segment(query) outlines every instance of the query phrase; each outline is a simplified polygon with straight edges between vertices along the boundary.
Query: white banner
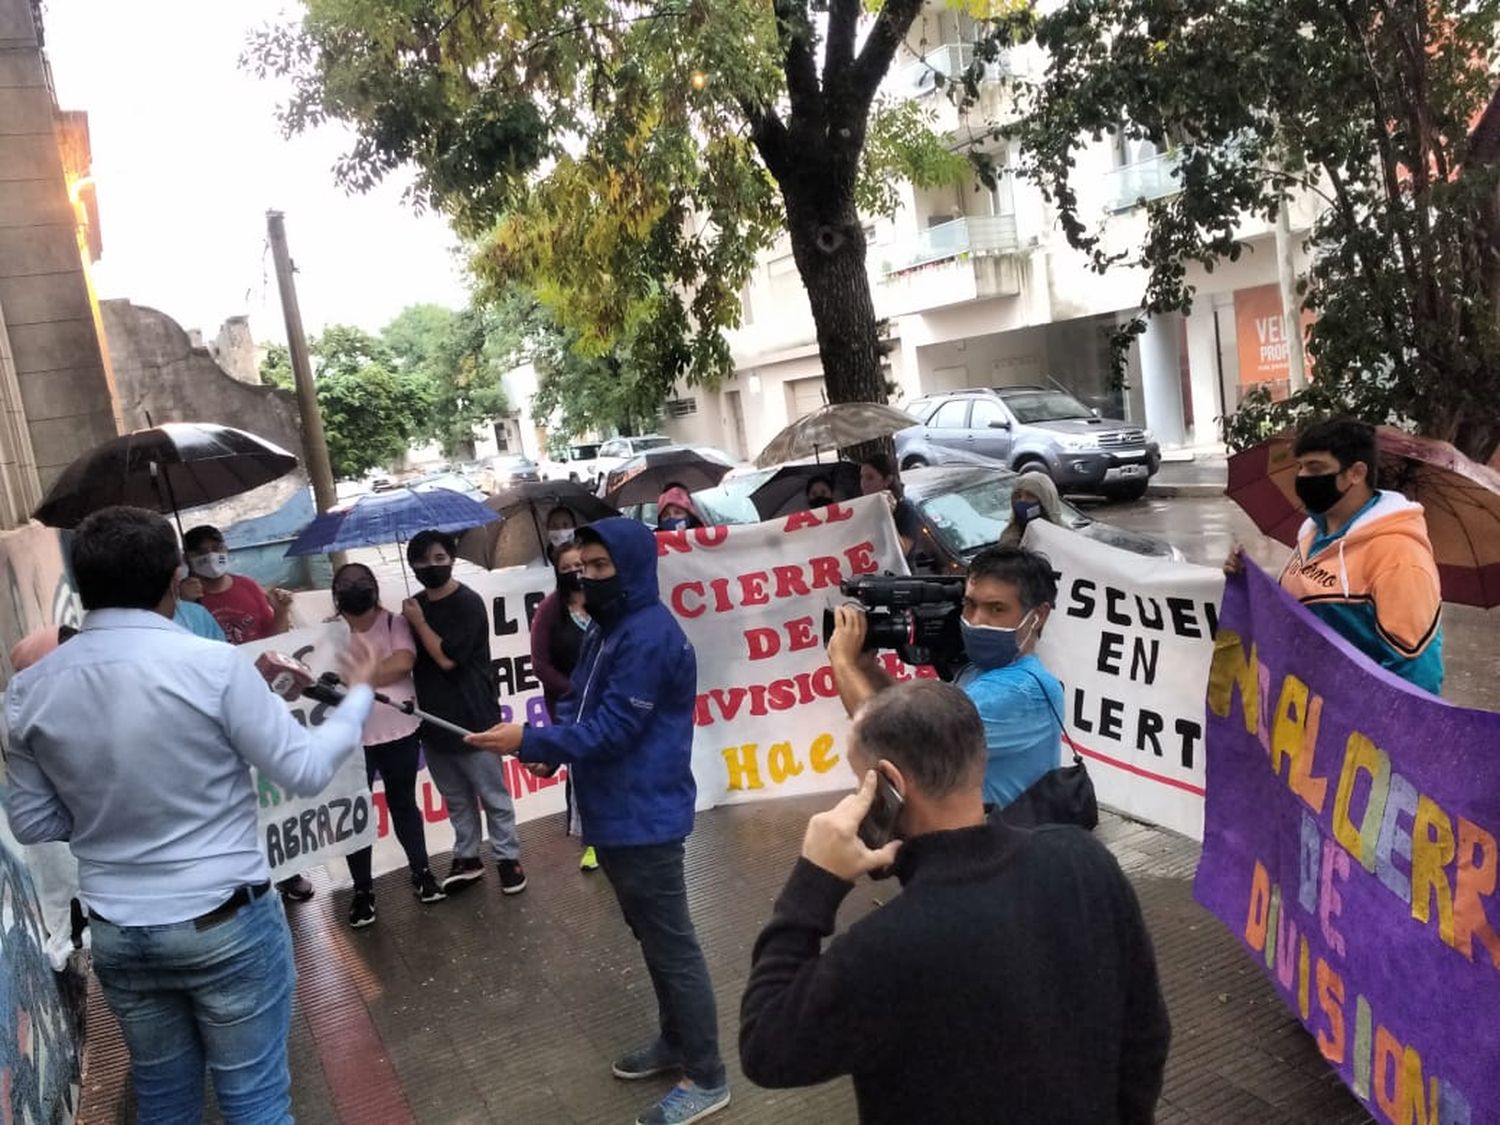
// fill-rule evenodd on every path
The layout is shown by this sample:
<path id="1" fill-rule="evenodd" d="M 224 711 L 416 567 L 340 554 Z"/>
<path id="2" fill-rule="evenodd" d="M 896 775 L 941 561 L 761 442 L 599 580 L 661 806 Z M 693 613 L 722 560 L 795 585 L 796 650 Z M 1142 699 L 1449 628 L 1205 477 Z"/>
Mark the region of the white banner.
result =
<path id="1" fill-rule="evenodd" d="M 693 759 L 699 807 L 850 787 L 853 779 L 843 758 L 849 724 L 828 666 L 822 633 L 824 610 L 844 602 L 839 583 L 857 575 L 906 571 L 889 507 L 884 497 L 867 497 L 757 524 L 659 534 L 659 577 L 663 601 L 672 609 L 697 651 L 698 689 Z M 886 654 L 893 674 L 906 675 L 893 654 Z"/>
<path id="2" fill-rule="evenodd" d="M 1216 569 L 1126 552 L 1040 520 L 1028 527 L 1024 545 L 1046 554 L 1059 576 L 1059 596 L 1036 653 L 1063 683 L 1069 734 L 1087 764 L 1101 803 L 1132 817 L 1202 840 L 1204 776 L 1203 741 L 1206 689 L 1224 577 Z"/>
<path id="3" fill-rule="evenodd" d="M 698 653 L 698 692 L 693 759 L 700 809 L 724 803 L 848 788 L 852 780 L 842 759 L 848 723 L 834 686 L 822 640 L 822 612 L 843 600 L 838 584 L 853 575 L 905 570 L 889 508 L 882 498 L 868 498 L 755 525 L 710 528 L 659 535 L 658 577 L 663 601 L 675 612 Z M 461 576 L 487 602 L 493 663 L 504 717 L 534 725 L 547 723 L 540 685 L 530 663 L 530 623 L 553 581 L 550 569 L 515 569 Z M 519 823 L 565 809 L 564 769 L 553 779 L 539 779 L 508 758 L 505 768 Z M 418 799 L 432 855 L 449 850 L 452 840 L 442 800 L 424 767 L 418 778 Z M 377 838 L 373 869 L 378 873 L 406 867 L 405 857 L 393 835 L 380 782 L 373 797 Z M 333 612 L 328 591 L 298 595 L 298 620 L 318 620 Z M 307 644 L 303 629 L 265 646 L 284 651 Z M 382 603 L 398 613 L 403 589 L 383 583 Z M 891 674 L 904 677 L 908 672 L 892 654 L 884 656 Z M 337 863 L 328 872 L 338 882 L 348 875 Z M 342 635 L 342 626 L 321 626 L 332 635 Z"/>
<path id="4" fill-rule="evenodd" d="M 291 794 L 252 767 L 252 781 L 258 798 L 260 837 L 274 880 L 279 880 L 375 843 L 376 825 L 361 752 L 347 757 L 324 790 L 314 797 L 301 797 Z M 309 664 L 315 674 L 334 669 L 336 656 L 348 636 L 348 628 L 340 622 L 307 628 L 239 646 L 236 653 L 251 662 L 264 650 L 278 651 Z M 304 699 L 290 705 L 294 717 L 305 727 L 317 727 L 324 721 L 329 706 Z"/>

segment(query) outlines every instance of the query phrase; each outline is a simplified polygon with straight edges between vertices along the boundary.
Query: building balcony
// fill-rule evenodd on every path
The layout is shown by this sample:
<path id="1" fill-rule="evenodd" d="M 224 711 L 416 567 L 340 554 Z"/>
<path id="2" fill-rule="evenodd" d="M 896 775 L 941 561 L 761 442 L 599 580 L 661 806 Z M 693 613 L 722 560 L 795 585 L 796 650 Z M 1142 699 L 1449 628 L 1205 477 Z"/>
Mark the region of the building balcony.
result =
<path id="1" fill-rule="evenodd" d="M 882 263 L 882 273 L 887 276 L 939 261 L 968 257 L 988 257 L 1017 253 L 1020 248 L 1014 216 L 968 216 L 932 226 L 919 233 L 916 239 L 891 247 L 891 253 Z"/>
<path id="2" fill-rule="evenodd" d="M 996 296 L 1014 296 L 1020 292 L 1020 244 L 1013 216 L 970 216 L 935 225 L 921 232 L 915 239 L 890 247 L 880 263 L 876 300 L 880 315 L 896 315 Z"/>
<path id="3" fill-rule="evenodd" d="M 938 74 L 945 80 L 958 80 L 973 62 L 974 48 L 972 43 L 953 42 L 933 47 L 923 56 L 901 65 L 894 65 L 886 78 L 885 89 L 892 95 L 911 98 L 926 96 L 939 88 Z M 1008 51 L 1002 51 L 998 59 L 985 64 L 981 82 L 990 83 L 1001 82 L 1016 75 L 1017 56 Z"/>
<path id="4" fill-rule="evenodd" d="M 1142 204 L 1174 194 L 1179 190 L 1177 175 L 1179 153 L 1167 152 L 1138 162 L 1116 168 L 1107 174 L 1105 185 L 1106 205 L 1111 211 L 1126 211 Z"/>

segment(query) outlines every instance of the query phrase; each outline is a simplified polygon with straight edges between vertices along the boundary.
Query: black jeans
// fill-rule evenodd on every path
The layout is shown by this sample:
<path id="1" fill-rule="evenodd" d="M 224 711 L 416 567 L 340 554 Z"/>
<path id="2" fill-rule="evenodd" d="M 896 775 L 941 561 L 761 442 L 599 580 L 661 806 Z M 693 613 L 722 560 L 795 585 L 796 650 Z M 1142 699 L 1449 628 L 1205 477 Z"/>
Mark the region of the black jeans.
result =
<path id="1" fill-rule="evenodd" d="M 404 850 L 413 875 L 428 867 L 423 819 L 416 800 L 416 780 L 419 768 L 420 744 L 418 732 L 400 739 L 364 748 L 368 784 L 372 786 L 377 773 L 383 779 L 386 802 L 394 833 Z M 356 889 L 367 891 L 372 887 L 372 848 L 365 848 L 347 855 L 348 867 Z"/>
<path id="2" fill-rule="evenodd" d="M 661 1044 L 681 1059 L 686 1076 L 701 1087 L 719 1087 L 727 1080 L 718 1045 L 716 1003 L 706 964 L 689 914 L 685 885 L 683 843 L 596 848 L 597 857 L 614 890 L 627 923 L 640 944 L 657 997 Z"/>

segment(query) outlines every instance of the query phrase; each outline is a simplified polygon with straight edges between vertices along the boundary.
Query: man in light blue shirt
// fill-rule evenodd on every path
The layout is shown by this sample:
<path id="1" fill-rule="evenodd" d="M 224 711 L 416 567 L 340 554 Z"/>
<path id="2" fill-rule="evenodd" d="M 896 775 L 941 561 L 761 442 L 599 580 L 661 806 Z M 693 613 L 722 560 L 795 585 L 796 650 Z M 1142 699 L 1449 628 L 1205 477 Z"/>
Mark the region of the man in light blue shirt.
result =
<path id="1" fill-rule="evenodd" d="M 172 623 L 179 550 L 172 529 L 161 516 L 138 509 L 112 508 L 93 514 L 76 530 L 72 547 L 73 570 L 87 617 L 81 632 L 42 663 L 17 675 L 9 684 L 5 713 L 11 734 L 6 811 L 15 837 L 24 844 L 66 839 L 78 860 L 81 894 L 92 915 L 94 969 L 126 1037 L 141 1120 L 196 1120 L 202 1117 L 206 1063 L 226 1122 L 291 1121 L 286 1047 L 294 976 L 289 933 L 279 896 L 269 893 L 269 869 L 260 845 L 251 765 L 294 794 L 316 795 L 360 742 L 378 660 L 363 640 L 352 639 L 340 669 L 352 690 L 317 729 L 306 730 L 270 690 L 245 653 L 192 635 Z"/>
<path id="2" fill-rule="evenodd" d="M 967 573 L 961 624 L 965 656 L 970 661 L 954 681 L 976 705 L 985 727 L 987 760 L 983 789 L 986 804 L 1000 810 L 1010 805 L 1041 777 L 1061 764 L 1063 688 L 1032 652 L 1057 596 L 1050 562 L 1037 552 L 1014 546 L 989 547 L 974 558 Z M 846 606 L 836 609 L 837 626 L 827 645 L 830 662 L 840 694 L 851 717 L 866 698 L 893 682 L 863 649 L 867 628 L 863 612 Z"/>
<path id="3" fill-rule="evenodd" d="M 1061 684 L 1032 652 L 1056 597 L 1056 582 L 1047 558 L 1031 550 L 1011 546 L 989 548 L 975 557 L 968 571 L 961 624 L 965 653 L 970 663 L 955 681 L 979 709 L 986 733 L 987 764 L 983 789 L 986 803 L 1004 810 L 1045 774 L 1060 765 L 1063 697 Z"/>

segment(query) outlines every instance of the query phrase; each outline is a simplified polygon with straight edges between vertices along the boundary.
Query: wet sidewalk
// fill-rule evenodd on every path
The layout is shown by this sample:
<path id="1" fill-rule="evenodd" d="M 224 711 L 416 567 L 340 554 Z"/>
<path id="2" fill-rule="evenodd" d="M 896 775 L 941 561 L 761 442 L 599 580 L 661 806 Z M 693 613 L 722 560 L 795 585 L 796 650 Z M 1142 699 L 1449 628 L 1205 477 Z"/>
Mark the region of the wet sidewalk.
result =
<path id="1" fill-rule="evenodd" d="M 483 885 L 454 900 L 423 908 L 409 893 L 403 872 L 377 881 L 378 923 L 356 932 L 345 923 L 349 892 L 321 885 L 314 901 L 290 910 L 300 974 L 290 1053 L 297 1120 L 310 1123 L 626 1123 L 667 1088 L 669 1080 L 623 1083 L 609 1075 L 613 1057 L 654 1034 L 654 1003 L 649 979 L 603 875 L 579 873 L 577 843 L 562 836 L 559 817 L 521 827 L 530 886 L 523 896 L 504 898 L 491 869 Z M 1197 845 L 1173 834 L 1107 816 L 1097 834 L 1111 847 L 1137 889 L 1155 944 L 1174 1034 L 1159 1122 L 1317 1122 L 1321 1125 L 1368 1120 L 1230 933 L 1191 900 Z M 721 1034 L 735 1101 L 715 1122 L 854 1122 L 853 1091 L 847 1079 L 808 1090 L 770 1091 L 751 1086 L 739 1073 L 735 1049 L 739 1000 L 748 974 L 751 946 L 797 853 L 807 816 L 833 802 L 823 797 L 746 804 L 700 814 L 687 854 L 690 900 L 718 995 Z M 123 1044 L 94 986 L 90 1003 L 91 1037 L 81 1120 L 85 1125 L 134 1121 Z M 862 883 L 844 904 L 843 925 L 871 909 L 888 887 Z"/>

